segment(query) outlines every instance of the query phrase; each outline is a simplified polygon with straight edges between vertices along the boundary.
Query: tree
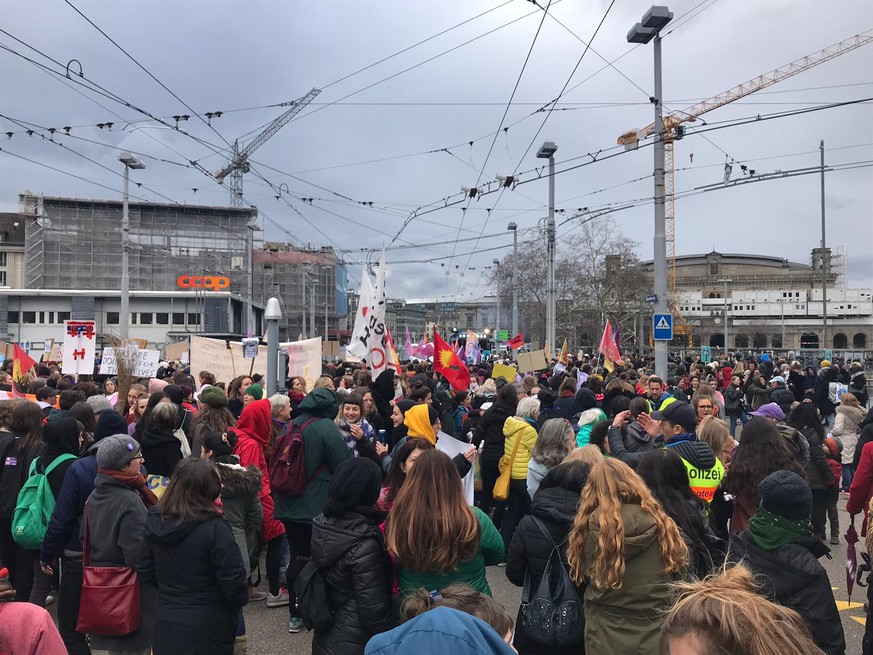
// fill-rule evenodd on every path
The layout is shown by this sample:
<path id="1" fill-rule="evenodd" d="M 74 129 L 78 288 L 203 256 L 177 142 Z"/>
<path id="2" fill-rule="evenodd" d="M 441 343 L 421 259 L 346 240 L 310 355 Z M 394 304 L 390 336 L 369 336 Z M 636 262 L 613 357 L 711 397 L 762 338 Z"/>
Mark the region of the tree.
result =
<path id="1" fill-rule="evenodd" d="M 606 317 L 621 330 L 624 345 L 636 345 L 635 319 L 641 319 L 645 306 L 646 283 L 636 251 L 639 244 L 624 235 L 611 217 L 602 217 L 590 221 L 562 236 L 557 245 L 555 274 L 556 286 L 556 333 L 558 340 L 553 349 L 559 348 L 566 336 L 574 349 L 597 347 Z M 519 327 L 526 336 L 535 343 L 544 342 L 547 289 L 547 255 L 545 230 L 541 230 L 520 247 L 517 258 L 509 254 L 492 273 L 491 282 L 498 285 L 502 312 L 511 307 L 512 290 L 511 285 L 513 265 L 518 267 Z"/>

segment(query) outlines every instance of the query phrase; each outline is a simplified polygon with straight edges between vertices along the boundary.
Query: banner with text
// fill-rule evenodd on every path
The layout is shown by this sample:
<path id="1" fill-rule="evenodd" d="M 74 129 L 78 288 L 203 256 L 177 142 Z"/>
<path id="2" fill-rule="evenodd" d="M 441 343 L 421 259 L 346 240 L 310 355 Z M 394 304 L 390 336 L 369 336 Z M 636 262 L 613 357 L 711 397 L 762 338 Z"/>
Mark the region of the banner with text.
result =
<path id="1" fill-rule="evenodd" d="M 127 355 L 123 351 L 120 355 L 133 363 L 132 375 L 137 378 L 154 377 L 157 371 L 160 357 L 160 351 L 156 349 L 140 349 L 133 347 Z M 106 347 L 103 351 L 99 371 L 100 375 L 118 375 L 116 348 Z"/>
<path id="2" fill-rule="evenodd" d="M 95 320 L 69 320 L 64 322 L 64 331 L 62 373 L 77 375 L 86 374 L 91 376 L 94 372 L 96 335 L 95 330 Z"/>

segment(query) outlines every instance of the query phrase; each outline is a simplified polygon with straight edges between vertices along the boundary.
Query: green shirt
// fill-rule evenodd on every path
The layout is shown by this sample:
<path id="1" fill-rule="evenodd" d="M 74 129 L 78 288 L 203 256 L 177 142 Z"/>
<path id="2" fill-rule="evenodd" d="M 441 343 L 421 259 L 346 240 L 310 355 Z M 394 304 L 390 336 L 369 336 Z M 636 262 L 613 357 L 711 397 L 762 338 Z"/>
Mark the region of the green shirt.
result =
<path id="1" fill-rule="evenodd" d="M 489 517 L 477 508 L 471 507 L 480 522 L 480 541 L 478 551 L 472 559 L 458 563 L 457 570 L 444 572 L 440 571 L 417 573 L 404 569 L 401 562 L 399 584 L 401 597 L 418 588 L 423 588 L 429 591 L 442 589 L 454 583 L 464 583 L 485 594 L 492 595 L 486 577 L 486 566 L 498 564 L 505 556 L 503 539 Z"/>

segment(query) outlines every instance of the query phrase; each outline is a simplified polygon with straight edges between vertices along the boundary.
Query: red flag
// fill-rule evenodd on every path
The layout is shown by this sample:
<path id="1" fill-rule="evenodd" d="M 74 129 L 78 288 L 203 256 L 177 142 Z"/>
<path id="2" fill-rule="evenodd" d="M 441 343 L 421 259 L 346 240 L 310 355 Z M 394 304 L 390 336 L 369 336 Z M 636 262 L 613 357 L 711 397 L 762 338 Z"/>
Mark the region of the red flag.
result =
<path id="1" fill-rule="evenodd" d="M 621 357 L 619 349 L 615 339 L 615 336 L 608 319 L 607 319 L 603 334 L 599 346 L 600 353 L 604 355 L 604 358 L 614 362 L 618 361 Z"/>
<path id="2" fill-rule="evenodd" d="M 36 362 L 21 348 L 16 344 L 14 345 L 13 366 L 13 380 L 16 381 L 20 380 L 23 376 L 36 366 Z"/>
<path id="3" fill-rule="evenodd" d="M 511 339 L 510 338 L 509 345 L 510 349 L 514 350 L 519 348 L 524 345 L 524 341 L 522 333 L 519 333 Z"/>
<path id="4" fill-rule="evenodd" d="M 465 390 L 469 389 L 471 377 L 467 367 L 447 343 L 434 331 L 434 369 L 448 380 L 452 388 L 458 390 Z"/>

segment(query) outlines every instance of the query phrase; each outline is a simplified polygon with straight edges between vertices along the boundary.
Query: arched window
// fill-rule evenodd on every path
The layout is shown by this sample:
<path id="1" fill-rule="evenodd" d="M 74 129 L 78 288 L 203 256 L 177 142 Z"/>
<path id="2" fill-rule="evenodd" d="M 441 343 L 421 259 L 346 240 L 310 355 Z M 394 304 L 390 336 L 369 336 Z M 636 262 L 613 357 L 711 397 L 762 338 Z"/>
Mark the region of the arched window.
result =
<path id="1" fill-rule="evenodd" d="M 856 333 L 853 338 L 853 349 L 866 349 L 866 335 L 863 333 Z"/>
<path id="2" fill-rule="evenodd" d="M 771 343 L 773 348 L 781 348 L 783 347 L 781 334 L 776 334 L 771 337 Z"/>
<path id="3" fill-rule="evenodd" d="M 800 338 L 800 347 L 807 349 L 819 349 L 819 338 L 817 334 L 807 332 L 809 333 L 803 333 Z"/>
<path id="4" fill-rule="evenodd" d="M 747 335 L 743 334 L 737 334 L 735 337 L 735 348 L 748 348 L 749 344 L 749 340 Z"/>
<path id="5" fill-rule="evenodd" d="M 833 349 L 846 349 L 848 345 L 848 340 L 847 336 L 843 333 L 836 333 L 833 337 Z"/>
<path id="6" fill-rule="evenodd" d="M 715 292 L 710 292 L 708 296 L 708 298 L 712 299 L 717 298 L 717 296 Z"/>
<path id="7" fill-rule="evenodd" d="M 767 336 L 762 333 L 755 333 L 753 336 L 753 348 L 767 348 Z"/>

